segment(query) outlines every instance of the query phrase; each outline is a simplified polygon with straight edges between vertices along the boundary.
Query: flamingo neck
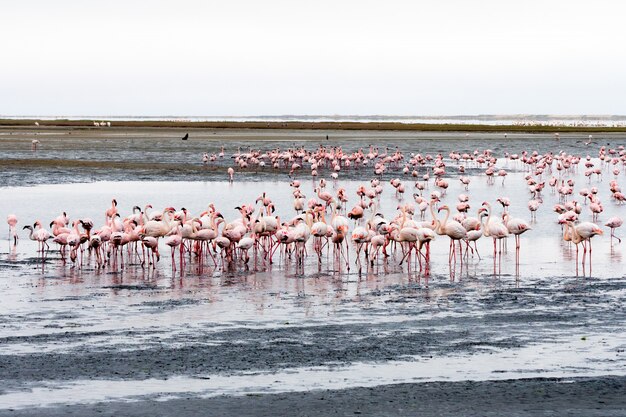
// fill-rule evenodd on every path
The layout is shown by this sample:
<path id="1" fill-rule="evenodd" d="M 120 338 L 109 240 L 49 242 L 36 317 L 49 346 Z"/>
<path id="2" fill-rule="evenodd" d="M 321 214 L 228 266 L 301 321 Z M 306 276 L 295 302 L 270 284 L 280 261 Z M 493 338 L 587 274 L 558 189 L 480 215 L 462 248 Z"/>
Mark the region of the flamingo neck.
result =
<path id="1" fill-rule="evenodd" d="M 444 211 L 446 211 L 446 214 L 443 221 L 441 222 L 439 222 L 438 229 L 438 233 L 441 234 L 445 234 L 445 228 L 447 224 L 450 214 L 450 209 L 448 208 L 444 208 Z"/>
<path id="2" fill-rule="evenodd" d="M 438 220 L 436 215 L 434 211 L 434 206 L 435 202 L 433 201 L 431 201 L 430 205 L 429 203 L 430 209 L 430 211 L 432 218 L 436 225 L 437 225 L 439 221 Z"/>
<path id="3" fill-rule="evenodd" d="M 489 237 L 490 236 L 489 229 L 489 225 L 491 218 L 491 210 L 490 210 L 484 225 L 484 229 L 483 234 L 485 237 Z"/>

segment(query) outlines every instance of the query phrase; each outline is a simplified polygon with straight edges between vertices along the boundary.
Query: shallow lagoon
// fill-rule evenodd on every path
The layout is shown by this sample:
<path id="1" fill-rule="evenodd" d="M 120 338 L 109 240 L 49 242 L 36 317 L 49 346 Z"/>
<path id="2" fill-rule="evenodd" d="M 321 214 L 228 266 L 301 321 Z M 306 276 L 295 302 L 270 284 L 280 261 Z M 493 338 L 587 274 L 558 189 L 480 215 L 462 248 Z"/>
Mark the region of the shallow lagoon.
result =
<path id="1" fill-rule="evenodd" d="M 303 274 L 284 258 L 272 265 L 254 264 L 232 268 L 189 262 L 183 271 L 174 272 L 166 255 L 155 269 L 141 267 L 137 258 L 128 267 L 98 271 L 91 264 L 79 269 L 62 263 L 54 251 L 43 264 L 37 259 L 36 246 L 23 232 L 16 248 L 10 245 L 3 231 L 0 252 L 1 379 L 0 402 L 6 408 L 119 399 L 233 394 L 380 385 L 399 382 L 625 375 L 623 331 L 625 285 L 621 244 L 611 245 L 608 234 L 593 239 L 593 271 L 576 269 L 575 250 L 562 242 L 561 231 L 551 207 L 559 198 L 546 187 L 533 230 L 522 236 L 521 265 L 516 275 L 512 238 L 500 271 L 494 275 L 491 240 L 478 241 L 483 260 L 470 256 L 467 263 L 451 268 L 447 260 L 448 239 L 440 236 L 432 245 L 431 276 L 421 275 L 418 267 L 398 266 L 398 258 L 379 259 L 373 268 L 340 267 L 328 257 L 320 264 L 315 256 L 308 256 Z M 96 182 L 85 183 L 82 174 L 48 184 L 58 171 L 46 168 L 33 181 L 38 185 L 1 187 L 0 213 L 16 212 L 21 226 L 38 218 L 47 223 L 65 209 L 71 218 L 91 217 L 99 227 L 112 197 L 116 198 L 124 215 L 135 205 L 186 207 L 192 213 L 200 213 L 212 201 L 228 220 L 237 216 L 234 206 L 254 201 L 262 189 L 271 195 L 283 220 L 294 216 L 286 173 L 266 170 L 261 178 L 252 172 L 237 175 L 233 185 L 223 181 L 225 167 L 215 171 L 210 181 L 181 181 L 185 175 L 176 170 L 171 181 L 105 181 L 105 171 L 95 174 Z M 499 179 L 489 186 L 481 170 L 470 169 L 470 213 L 474 213 L 482 201 L 509 196 L 513 216 L 529 219 L 527 190 L 521 165 L 500 161 L 509 172 L 503 187 Z M 589 184 L 580 170 L 575 177 L 577 187 L 598 186 L 605 210 L 599 223 L 624 210 L 608 196 L 609 173 Z M 411 200 L 413 179 L 398 172 L 387 175 L 405 180 L 408 189 L 401 202 L 387 180 L 378 209 L 391 218 L 399 203 Z M 350 208 L 356 200 L 357 177 L 371 176 L 353 171 L 326 186 L 331 191 L 340 186 L 347 188 Z M 443 201 L 453 208 L 462 189 L 453 166 L 448 167 L 450 187 Z M 194 165 L 201 155 L 195 151 L 172 154 L 173 159 Z M 305 195 L 312 196 L 313 181 L 304 172 L 299 175 Z M 552 149 L 554 141 L 533 136 L 540 152 Z M 114 179 L 134 179 L 133 169 L 115 171 Z M 469 149 L 504 146 L 496 142 L 473 142 Z M 128 153 L 109 153 L 103 162 L 128 158 Z M 348 137 L 345 146 L 365 147 L 367 143 Z M 418 147 L 395 137 L 389 146 Z M 445 143 L 448 152 L 464 142 L 458 138 Z M 285 146 L 280 142 L 254 142 L 255 147 Z M 567 145 L 580 154 L 583 145 L 573 140 Z M 42 148 L 35 157 L 53 157 Z M 582 220 L 591 216 L 585 205 Z M 180 142 L 162 142 L 172 147 Z M 521 146 L 521 137 L 512 146 Z"/>

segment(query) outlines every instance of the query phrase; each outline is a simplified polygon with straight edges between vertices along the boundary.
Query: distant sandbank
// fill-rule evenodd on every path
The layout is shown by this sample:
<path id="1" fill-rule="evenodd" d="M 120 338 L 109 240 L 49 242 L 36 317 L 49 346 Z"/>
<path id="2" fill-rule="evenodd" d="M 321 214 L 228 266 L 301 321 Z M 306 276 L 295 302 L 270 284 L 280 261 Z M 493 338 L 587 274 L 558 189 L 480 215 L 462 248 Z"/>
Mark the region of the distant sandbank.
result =
<path id="1" fill-rule="evenodd" d="M 297 130 L 368 130 L 391 131 L 457 132 L 525 132 L 529 133 L 572 132 L 584 133 L 603 132 L 626 132 L 626 127 L 594 126 L 520 125 L 454 124 L 379 122 L 313 122 L 291 121 L 282 122 L 276 121 L 173 121 L 147 120 L 117 120 L 111 121 L 111 126 L 95 126 L 93 120 L 75 120 L 61 119 L 49 120 L 27 119 L 0 119 L 0 127 L 10 127 L 14 128 L 53 127 L 83 129 L 141 128 L 228 129 L 274 129 Z"/>

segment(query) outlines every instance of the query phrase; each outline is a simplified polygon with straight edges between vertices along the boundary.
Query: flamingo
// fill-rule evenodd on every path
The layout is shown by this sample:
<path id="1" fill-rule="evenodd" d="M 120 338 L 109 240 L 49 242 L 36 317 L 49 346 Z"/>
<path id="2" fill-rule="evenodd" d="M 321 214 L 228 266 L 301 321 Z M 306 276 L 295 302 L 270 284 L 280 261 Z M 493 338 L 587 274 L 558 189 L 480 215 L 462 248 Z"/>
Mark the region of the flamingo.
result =
<path id="1" fill-rule="evenodd" d="M 449 264 L 453 259 L 456 263 L 456 254 L 455 241 L 459 241 L 467 238 L 467 231 L 460 223 L 454 220 L 449 221 L 450 211 L 449 206 L 445 205 L 438 209 L 439 212 L 446 211 L 446 214 L 443 222 L 439 222 L 436 232 L 440 235 L 446 235 L 450 238 L 449 257 Z M 462 258 L 462 251 L 460 255 Z M 459 246 L 461 248 L 460 243 Z"/>
<path id="2" fill-rule="evenodd" d="M 164 243 L 171 248 L 172 268 L 176 271 L 175 252 L 176 248 L 181 247 L 182 243 L 182 231 L 181 227 L 178 223 L 169 235 L 165 238 Z M 181 269 L 184 262 L 182 254 L 182 250 L 179 259 L 180 257 Z"/>
<path id="3" fill-rule="evenodd" d="M 105 211 L 105 221 L 106 223 L 109 219 L 113 219 L 118 212 L 116 199 L 113 199 L 111 203 L 111 207 Z"/>
<path id="4" fill-rule="evenodd" d="M 509 214 L 505 213 L 503 217 L 504 224 L 510 234 L 514 235 L 516 244 L 516 265 L 520 266 L 519 265 L 520 261 L 520 236 L 524 233 L 532 229 L 523 219 L 517 218 L 511 218 Z"/>
<path id="5" fill-rule="evenodd" d="M 483 232 L 479 224 L 476 229 L 467 231 L 467 237 L 465 238 L 466 246 L 466 257 L 468 253 L 468 249 L 471 250 L 472 254 L 475 252 L 480 260 L 481 258 L 477 246 L 477 240 L 483 236 Z M 474 248 L 471 247 L 471 242 L 475 243 L 474 244 Z"/>
<path id="6" fill-rule="evenodd" d="M 248 251 L 251 247 L 253 247 L 255 242 L 254 238 L 250 237 L 244 237 L 238 242 L 237 242 L 236 246 L 240 251 L 243 255 L 243 261 L 247 264 L 249 260 L 249 256 Z"/>
<path id="7" fill-rule="evenodd" d="M 30 230 L 29 236 L 30 240 L 37 241 L 38 243 L 38 252 L 41 252 L 42 257 L 44 257 L 44 252 L 50 248 L 46 241 L 51 238 L 51 234 L 46 230 L 41 227 L 41 223 L 37 220 L 33 226 L 28 225 L 23 227 L 23 230 L 27 229 Z"/>
<path id="8" fill-rule="evenodd" d="M 611 244 L 613 239 L 613 238 L 617 239 L 619 243 L 621 243 L 621 239 L 613 234 L 615 233 L 615 229 L 621 227 L 623 223 L 623 221 L 620 217 L 614 216 L 616 217 L 611 217 L 605 224 L 605 226 L 610 228 L 611 232 Z"/>
<path id="9" fill-rule="evenodd" d="M 594 236 L 603 234 L 603 232 L 596 224 L 589 222 L 583 222 L 576 225 L 569 219 L 566 219 L 559 222 L 566 224 L 569 228 L 571 240 L 577 245 L 577 254 L 578 252 L 578 243 L 582 243 L 584 251 L 583 256 L 583 266 L 584 266 L 587 250 L 585 242 L 588 242 L 589 246 L 589 261 L 591 265 L 591 255 L 592 249 L 591 244 L 591 240 Z"/>
<path id="10" fill-rule="evenodd" d="M 483 229 L 483 233 L 485 237 L 492 237 L 493 241 L 494 253 L 494 273 L 497 253 L 501 259 L 502 247 L 502 240 L 507 238 L 509 234 L 507 227 L 502 223 L 496 219 L 492 219 L 492 209 L 490 203 L 486 202 L 483 202 L 483 210 L 481 212 L 481 217 L 485 217 L 487 214 L 487 219 L 484 225 Z M 496 241 L 500 241 L 500 246 L 499 251 L 496 250 Z M 486 206 L 486 211 L 484 208 Z M 501 260 L 500 265 L 501 267 Z"/>
<path id="11" fill-rule="evenodd" d="M 359 265 L 359 271 L 361 268 L 361 264 L 360 253 L 365 244 L 365 255 L 366 259 L 368 258 L 367 243 L 369 235 L 367 230 L 364 227 L 360 226 L 355 228 L 352 232 L 351 239 L 356 245 L 356 258 L 355 264 Z"/>
<path id="12" fill-rule="evenodd" d="M 322 192 L 320 187 L 315 187 L 314 191 L 321 200 L 325 202 L 326 206 L 326 208 L 330 205 L 333 198 L 332 194 L 326 191 Z"/>
<path id="13" fill-rule="evenodd" d="M 18 217 L 14 214 L 9 214 L 7 217 L 7 222 L 9 226 L 9 239 L 13 238 L 14 244 L 17 244 L 18 236 L 16 230 L 16 226 L 18 222 Z"/>

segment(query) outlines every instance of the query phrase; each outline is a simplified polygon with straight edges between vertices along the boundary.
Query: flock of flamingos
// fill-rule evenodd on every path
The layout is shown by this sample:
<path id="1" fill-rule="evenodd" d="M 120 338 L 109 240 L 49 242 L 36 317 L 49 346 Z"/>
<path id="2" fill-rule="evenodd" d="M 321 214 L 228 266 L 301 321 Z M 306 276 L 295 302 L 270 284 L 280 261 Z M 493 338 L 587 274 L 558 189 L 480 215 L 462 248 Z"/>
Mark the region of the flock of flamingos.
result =
<path id="1" fill-rule="evenodd" d="M 239 205 L 237 218 L 227 220 L 214 203 L 201 213 L 190 213 L 184 208 L 166 207 L 155 211 L 151 205 L 133 208 L 131 213 L 120 213 L 116 199 L 104 211 L 104 225 L 99 227 L 89 218 L 71 219 L 65 211 L 49 222 L 36 221 L 23 227 L 29 231 L 29 239 L 38 242 L 38 255 L 45 258 L 52 242 L 58 246 L 62 262 L 71 262 L 73 267 L 80 268 L 86 263 L 93 263 L 95 268 L 122 268 L 134 258 L 144 267 L 155 267 L 160 258 L 161 243 L 169 248 L 173 269 L 183 268 L 186 262 L 209 263 L 226 268 L 247 267 L 252 259 L 254 263 L 292 262 L 301 268 L 308 256 L 315 256 L 321 265 L 324 252 L 343 268 L 368 268 L 388 259 L 430 272 L 430 242 L 437 238 L 449 239 L 449 262 L 451 266 L 471 256 L 479 257 L 477 240 L 492 239 L 494 274 L 510 235 L 515 239 L 516 263 L 519 267 L 522 234 L 533 232 L 529 222 L 508 213 L 509 200 L 503 197 L 481 203 L 474 218 L 467 194 L 459 194 L 454 210 L 442 202 L 451 178 L 458 179 L 466 190 L 471 186 L 466 170 L 474 170 L 487 177 L 487 182 L 505 181 L 508 171 L 496 167 L 497 158 L 490 149 L 468 153 L 451 152 L 446 159 L 443 155 L 406 154 L 375 148 L 348 153 L 337 147 L 320 147 L 310 150 L 303 148 L 260 150 L 235 153 L 232 157 L 234 164 L 228 170 L 229 179 L 233 182 L 237 168 L 255 166 L 289 170 L 294 208 L 280 207 L 281 214 L 293 210 L 290 218 L 278 218 L 270 193 L 263 192 L 255 201 Z M 602 227 L 596 223 L 603 208 L 598 187 L 592 186 L 591 179 L 607 173 L 615 178 L 607 183 L 611 198 L 619 205 L 626 200 L 616 179 L 626 167 L 626 151 L 620 146 L 616 148 L 601 147 L 596 157 L 549 153 L 525 152 L 500 156 L 523 170 L 529 196 L 528 209 L 531 220 L 542 205 L 542 193 L 558 193 L 559 201 L 552 209 L 562 229 L 562 239 L 575 245 L 578 267 L 578 247 L 583 247 L 582 266 L 588 257 L 591 263 L 592 237 L 603 234 Z M 326 180 L 315 178 L 325 171 L 336 181 L 341 171 L 348 169 L 374 174 L 372 179 L 364 182 L 353 196 L 337 185 L 331 192 Z M 414 202 L 398 204 L 396 213 L 381 213 L 380 196 L 388 188 L 401 197 L 410 186 Z M 314 197 L 306 198 L 296 177 L 308 168 L 315 181 Z M 18 241 L 18 218 L 12 214 L 7 217 L 10 238 L 15 245 Z M 622 242 L 613 232 L 622 225 L 622 218 L 612 217 L 603 225 L 610 229 L 610 238 Z M 576 185 L 573 178 L 582 168 L 589 184 Z M 224 149 L 219 154 L 202 156 L 205 164 L 224 157 Z M 382 181 L 382 173 L 397 172 L 399 178 Z"/>

